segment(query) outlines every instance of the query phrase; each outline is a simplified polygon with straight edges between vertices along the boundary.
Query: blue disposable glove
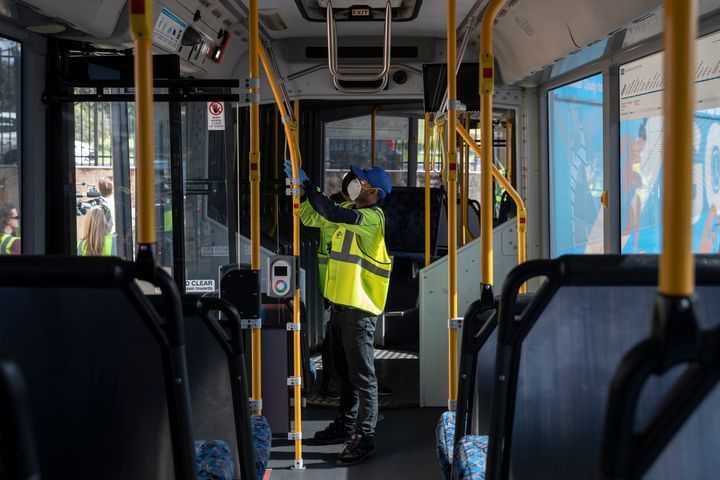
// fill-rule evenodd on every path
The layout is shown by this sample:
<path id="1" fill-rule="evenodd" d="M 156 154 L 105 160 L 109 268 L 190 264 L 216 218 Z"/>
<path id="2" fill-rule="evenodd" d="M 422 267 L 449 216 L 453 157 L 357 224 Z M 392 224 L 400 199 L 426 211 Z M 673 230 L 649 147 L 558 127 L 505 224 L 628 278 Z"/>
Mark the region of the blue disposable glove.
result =
<path id="1" fill-rule="evenodd" d="M 290 160 L 285 160 L 284 167 L 285 169 L 285 173 L 288 178 L 293 178 L 292 171 L 292 164 Z M 309 179 L 306 173 L 300 168 L 298 168 L 298 179 L 301 184 L 305 182 L 305 181 Z"/>

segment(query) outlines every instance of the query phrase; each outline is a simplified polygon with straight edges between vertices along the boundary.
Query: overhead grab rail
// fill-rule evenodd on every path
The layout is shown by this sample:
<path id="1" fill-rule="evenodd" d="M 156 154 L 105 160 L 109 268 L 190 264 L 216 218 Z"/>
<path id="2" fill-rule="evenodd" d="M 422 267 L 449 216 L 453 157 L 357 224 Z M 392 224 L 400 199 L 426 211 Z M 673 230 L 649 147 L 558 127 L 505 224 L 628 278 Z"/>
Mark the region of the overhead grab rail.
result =
<path id="1" fill-rule="evenodd" d="M 377 73 L 367 73 L 357 74 L 341 73 L 338 63 L 338 55 L 337 36 L 335 20 L 331 1 L 328 1 L 326 9 L 327 34 L 328 48 L 328 67 L 333 79 L 334 86 L 340 91 L 344 93 L 373 93 L 381 91 L 387 86 L 390 69 L 392 9 L 390 2 L 387 2 L 385 12 L 382 70 Z M 380 81 L 379 86 L 364 87 L 356 87 L 344 86 L 339 82 L 375 82 Z"/>

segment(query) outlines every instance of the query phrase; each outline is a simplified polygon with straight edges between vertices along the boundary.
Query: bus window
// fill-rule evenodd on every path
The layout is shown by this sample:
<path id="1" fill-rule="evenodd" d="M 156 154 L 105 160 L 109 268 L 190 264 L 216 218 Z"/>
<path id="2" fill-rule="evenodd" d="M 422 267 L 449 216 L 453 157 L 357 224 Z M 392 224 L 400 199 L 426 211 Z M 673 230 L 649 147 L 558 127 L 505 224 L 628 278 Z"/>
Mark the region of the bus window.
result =
<path id="1" fill-rule="evenodd" d="M 133 102 L 79 102 L 74 104 L 74 157 L 75 165 L 77 254 L 84 255 L 100 252 L 101 255 L 115 255 L 127 259 L 134 259 L 135 253 L 135 107 Z M 173 263 L 170 158 L 170 133 L 169 108 L 167 103 L 156 103 L 154 109 L 155 165 L 156 249 L 159 265 L 171 271 Z M 96 223 L 104 218 L 93 212 L 97 208 L 101 208 L 105 214 L 105 223 L 101 226 Z M 75 88 L 75 94 L 94 93 L 94 89 Z M 98 245 L 93 248 L 88 248 L 87 242 L 91 238 L 96 239 Z M 98 238 L 103 238 L 103 249 Z"/>
<path id="2" fill-rule="evenodd" d="M 0 38 L 0 92 L 0 222 L 2 222 L 2 232 L 0 232 L 0 255 L 11 254 L 19 254 L 21 250 L 20 185 L 21 165 L 20 161 L 21 153 L 20 119 L 21 111 L 21 44 L 5 38 Z"/>
<path id="3" fill-rule="evenodd" d="M 551 257 L 565 254 L 604 253 L 602 196 L 603 190 L 603 76 L 598 74 L 555 89 L 548 92 L 550 203 L 550 243 Z"/>
<path id="4" fill-rule="evenodd" d="M 328 195 L 340 191 L 342 179 L 351 164 L 368 169 L 371 165 L 371 116 L 367 115 L 325 123 L 325 167 L 324 190 Z M 407 186 L 408 179 L 409 137 L 409 118 L 377 115 L 376 120 L 376 139 L 375 144 L 376 164 L 386 170 L 390 176 L 394 186 Z"/>
<path id="5" fill-rule="evenodd" d="M 620 183 L 621 253 L 659 253 L 661 249 L 662 180 L 663 166 L 663 113 L 662 109 L 663 89 L 662 74 L 663 56 L 662 52 L 619 66 L 620 91 Z M 717 217 L 720 206 L 720 102 L 718 98 L 720 87 L 717 70 L 706 66 L 717 64 L 717 45 L 720 40 L 720 33 L 715 33 L 697 40 L 696 103 L 693 130 L 694 141 L 692 222 L 693 226 L 693 252 L 698 253 L 717 253 L 720 249 L 720 222 Z"/>

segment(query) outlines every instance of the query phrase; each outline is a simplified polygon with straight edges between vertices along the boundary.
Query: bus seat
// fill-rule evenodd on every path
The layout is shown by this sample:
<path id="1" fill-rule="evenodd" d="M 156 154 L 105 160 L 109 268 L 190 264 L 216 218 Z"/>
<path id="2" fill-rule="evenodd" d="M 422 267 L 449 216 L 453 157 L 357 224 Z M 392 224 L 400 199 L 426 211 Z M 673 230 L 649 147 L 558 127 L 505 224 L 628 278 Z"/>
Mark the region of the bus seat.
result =
<path id="1" fill-rule="evenodd" d="M 234 476 L 234 464 L 229 446 L 221 440 L 214 440 L 210 441 L 195 441 L 196 460 L 198 475 L 198 480 L 233 480 Z"/>
<path id="2" fill-rule="evenodd" d="M 594 478 L 597 472 L 609 386 L 624 353 L 649 336 L 651 329 L 651 312 L 657 289 L 657 256 L 637 256 L 597 255 L 593 256 L 568 256 L 553 260 L 535 261 L 516 268 L 505 283 L 502 301 L 512 302 L 512 294 L 530 271 L 540 265 L 549 278 L 533 302 L 521 316 L 504 314 L 502 302 L 500 307 L 498 333 L 498 358 L 494 376 L 496 384 L 493 396 L 492 417 L 488 454 L 488 473 L 499 478 L 567 479 Z M 704 478 L 698 472 L 717 471 L 720 467 L 720 458 L 702 453 L 716 451 L 720 445 L 720 415 L 717 402 L 712 407 L 698 410 L 696 420 L 684 425 L 689 434 L 678 437 L 658 461 L 658 465 L 647 478 L 659 479 L 682 478 Z M 720 259 L 699 255 L 696 259 L 697 299 L 696 306 L 702 329 L 716 326 L 720 315 Z M 650 384 L 641 399 L 639 423 L 647 420 L 662 398 L 659 392 L 669 387 L 680 372 L 673 371 Z M 706 407 L 720 400 L 717 390 L 707 398 Z M 506 383 L 498 389 L 499 379 Z"/>
<path id="3" fill-rule="evenodd" d="M 441 415 L 436 428 L 436 452 L 439 466 L 444 478 L 448 480 L 451 478 L 452 463 L 453 459 L 454 441 L 456 418 L 456 412 L 446 411 Z"/>
<path id="4" fill-rule="evenodd" d="M 258 480 L 262 480 L 270 457 L 272 440 L 271 429 L 265 417 L 258 415 L 251 416 L 252 426 L 252 433 L 254 449 L 255 462 Z"/>
<path id="5" fill-rule="evenodd" d="M 488 436 L 484 435 L 469 435 L 463 437 L 459 442 L 453 465 L 454 474 L 453 479 L 460 480 L 484 480 L 485 476 L 488 444 Z"/>

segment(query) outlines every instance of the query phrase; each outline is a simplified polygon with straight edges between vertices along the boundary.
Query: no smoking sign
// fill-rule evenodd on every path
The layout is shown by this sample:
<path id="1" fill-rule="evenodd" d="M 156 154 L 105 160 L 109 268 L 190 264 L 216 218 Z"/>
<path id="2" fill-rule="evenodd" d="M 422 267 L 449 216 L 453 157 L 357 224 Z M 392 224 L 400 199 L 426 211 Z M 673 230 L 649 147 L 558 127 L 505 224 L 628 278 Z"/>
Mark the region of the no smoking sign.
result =
<path id="1" fill-rule="evenodd" d="M 225 130 L 225 122 L 224 107 L 224 103 L 216 101 L 214 102 L 208 102 L 208 130 Z"/>

